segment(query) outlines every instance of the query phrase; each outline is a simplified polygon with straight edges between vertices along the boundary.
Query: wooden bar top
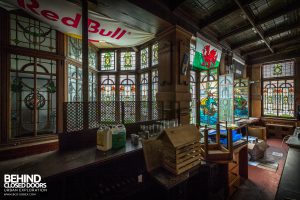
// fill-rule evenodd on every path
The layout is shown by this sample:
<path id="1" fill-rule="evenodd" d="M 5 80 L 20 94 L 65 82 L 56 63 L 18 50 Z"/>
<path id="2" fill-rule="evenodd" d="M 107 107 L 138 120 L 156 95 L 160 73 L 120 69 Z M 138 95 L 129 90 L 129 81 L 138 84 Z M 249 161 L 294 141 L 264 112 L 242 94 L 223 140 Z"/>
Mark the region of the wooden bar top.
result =
<path id="1" fill-rule="evenodd" d="M 75 171 L 79 171 L 84 168 L 95 165 L 100 165 L 106 162 L 129 154 L 141 150 L 142 146 L 141 142 L 136 146 L 131 144 L 130 140 L 126 140 L 126 146 L 120 149 L 114 150 L 110 150 L 106 152 L 101 151 L 97 150 L 96 146 L 88 148 L 75 150 L 66 152 L 54 151 L 26 157 L 5 161 L 0 162 L 0 172 L 1 178 L 5 174 L 39 174 L 44 179 L 49 179 L 59 175 L 71 173 Z"/>

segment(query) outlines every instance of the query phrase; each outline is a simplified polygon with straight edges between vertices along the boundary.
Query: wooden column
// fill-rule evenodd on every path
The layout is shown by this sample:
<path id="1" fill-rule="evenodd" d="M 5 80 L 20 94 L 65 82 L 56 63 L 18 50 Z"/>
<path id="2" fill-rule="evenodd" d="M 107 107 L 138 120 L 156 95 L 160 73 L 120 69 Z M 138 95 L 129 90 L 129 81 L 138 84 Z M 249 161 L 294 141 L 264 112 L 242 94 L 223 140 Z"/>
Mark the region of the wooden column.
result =
<path id="1" fill-rule="evenodd" d="M 166 109 L 170 109 L 174 112 L 168 112 L 167 118 L 171 119 L 176 117 L 180 118 L 180 124 L 189 124 L 189 112 L 190 106 L 191 96 L 189 88 L 189 74 L 187 71 L 186 75 L 182 74 L 181 72 L 184 55 L 186 52 L 189 56 L 190 46 L 190 42 L 192 34 L 187 31 L 179 26 L 175 25 L 164 32 L 158 35 L 159 43 L 159 64 L 158 68 L 159 72 L 159 84 L 157 98 L 158 101 L 163 101 Z"/>
<path id="2" fill-rule="evenodd" d="M 10 130 L 9 129 L 10 119 L 11 119 L 9 114 L 10 112 L 10 82 L 9 55 L 7 51 L 7 50 L 9 43 L 9 16 L 7 11 L 1 8 L 0 9 L 0 37 L 1 47 L 0 52 L 1 50 L 0 57 L 0 76 L 1 80 L 0 89 L 1 94 L 0 101 L 0 133 L 0 142 L 3 144 L 7 143 L 9 138 L 9 134 Z"/>
<path id="3" fill-rule="evenodd" d="M 85 131 L 86 129 L 87 131 L 89 122 L 88 117 L 88 100 L 89 102 L 88 96 L 89 98 L 88 92 L 89 94 L 88 88 L 89 90 L 88 83 L 89 70 L 88 57 L 88 4 L 87 0 L 81 0 L 82 4 L 82 78 L 83 76 L 82 84 L 83 104 L 83 127 Z"/>

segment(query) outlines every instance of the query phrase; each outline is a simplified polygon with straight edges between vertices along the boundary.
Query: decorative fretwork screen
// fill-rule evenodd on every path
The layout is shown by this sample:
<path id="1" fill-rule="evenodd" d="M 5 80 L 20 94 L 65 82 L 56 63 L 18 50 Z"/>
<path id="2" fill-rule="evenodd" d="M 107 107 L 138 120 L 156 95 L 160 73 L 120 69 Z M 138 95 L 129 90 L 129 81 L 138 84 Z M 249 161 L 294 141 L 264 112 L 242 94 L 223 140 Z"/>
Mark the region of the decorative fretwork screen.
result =
<path id="1" fill-rule="evenodd" d="M 88 129 L 97 128 L 102 125 L 113 125 L 122 123 L 123 124 L 130 124 L 138 122 L 157 120 L 163 119 L 163 102 L 137 101 L 128 101 L 124 102 L 118 101 L 106 101 L 102 102 L 86 102 L 88 103 L 80 102 L 64 102 L 64 133 L 80 131 L 84 130 L 83 110 L 84 106 L 88 107 L 89 114 L 88 121 Z M 145 105 L 149 105 L 152 104 L 153 111 L 151 116 L 149 115 L 146 117 L 141 115 L 145 108 Z M 132 112 L 137 113 L 133 118 L 131 112 Z"/>
<path id="2" fill-rule="evenodd" d="M 295 96 L 294 92 L 295 88 L 295 77 L 294 61 L 284 61 L 282 62 L 276 63 L 263 65 L 263 113 L 265 116 L 293 118 L 295 115 L 295 105 L 294 107 L 295 100 Z"/>

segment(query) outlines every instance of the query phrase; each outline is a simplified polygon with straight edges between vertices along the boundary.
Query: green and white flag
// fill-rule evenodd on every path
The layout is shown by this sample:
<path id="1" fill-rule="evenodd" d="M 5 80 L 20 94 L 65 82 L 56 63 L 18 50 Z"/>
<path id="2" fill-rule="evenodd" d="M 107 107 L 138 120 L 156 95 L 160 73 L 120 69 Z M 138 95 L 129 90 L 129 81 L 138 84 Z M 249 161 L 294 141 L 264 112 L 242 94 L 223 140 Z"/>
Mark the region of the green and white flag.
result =
<path id="1" fill-rule="evenodd" d="M 215 68 L 219 67 L 221 56 L 222 51 L 218 49 L 210 44 L 204 41 L 197 37 L 196 40 L 196 50 L 194 59 L 193 64 L 193 69 L 204 70 Z"/>

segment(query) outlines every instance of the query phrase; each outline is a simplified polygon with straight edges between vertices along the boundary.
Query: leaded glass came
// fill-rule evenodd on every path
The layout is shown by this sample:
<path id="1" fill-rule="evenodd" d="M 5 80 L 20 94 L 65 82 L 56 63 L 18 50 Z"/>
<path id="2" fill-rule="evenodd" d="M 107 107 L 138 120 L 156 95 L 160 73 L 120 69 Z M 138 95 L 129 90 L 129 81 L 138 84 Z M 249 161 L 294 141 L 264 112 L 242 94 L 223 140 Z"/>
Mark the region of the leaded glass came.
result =
<path id="1" fill-rule="evenodd" d="M 52 29 L 49 25 L 42 22 L 34 19 L 21 16 L 14 14 L 10 14 L 10 44 L 21 47 L 44 51 L 55 53 L 56 51 L 56 31 Z"/>
<path id="2" fill-rule="evenodd" d="M 121 70 L 135 70 L 136 68 L 136 53 L 134 52 L 121 52 Z"/>
<path id="3" fill-rule="evenodd" d="M 101 53 L 101 70 L 106 71 L 114 71 L 116 70 L 115 65 L 115 52 L 111 51 L 113 52 L 105 52 Z"/>
<path id="4" fill-rule="evenodd" d="M 11 138 L 17 138 L 52 133 L 56 133 L 56 61 L 52 60 L 38 58 L 18 55 L 10 55 L 10 62 L 11 66 L 10 70 L 11 90 L 10 94 L 11 108 Z"/>
<path id="5" fill-rule="evenodd" d="M 190 91 L 191 95 L 190 110 L 190 124 L 196 124 L 196 104 L 197 100 L 196 95 L 196 75 L 195 71 L 190 71 Z"/>
<path id="6" fill-rule="evenodd" d="M 154 43 L 156 44 L 152 45 L 152 66 L 153 66 L 158 64 L 158 43 Z"/>
<path id="7" fill-rule="evenodd" d="M 149 67 L 148 64 L 149 56 L 149 52 L 148 48 L 145 48 L 140 51 L 141 69 L 147 68 Z"/>
<path id="8" fill-rule="evenodd" d="M 210 69 L 212 70 L 208 70 L 202 71 L 200 73 L 200 125 L 202 126 L 207 125 L 214 128 L 218 120 L 218 70 L 216 69 Z"/>

